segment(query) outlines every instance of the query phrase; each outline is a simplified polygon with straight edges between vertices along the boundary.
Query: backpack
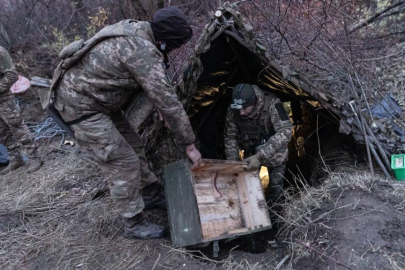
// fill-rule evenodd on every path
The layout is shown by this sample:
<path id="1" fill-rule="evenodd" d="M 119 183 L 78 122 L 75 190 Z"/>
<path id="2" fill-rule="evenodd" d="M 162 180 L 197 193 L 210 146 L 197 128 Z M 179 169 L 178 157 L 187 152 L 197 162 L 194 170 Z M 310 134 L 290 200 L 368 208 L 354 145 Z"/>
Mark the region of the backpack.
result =
<path id="1" fill-rule="evenodd" d="M 57 67 L 55 71 L 52 79 L 50 88 L 46 91 L 40 91 L 40 97 L 42 108 L 45 109 L 52 103 L 53 94 L 62 78 L 65 72 L 75 65 L 80 59 L 96 45 L 100 42 L 108 38 L 127 36 L 125 37 L 142 37 L 147 39 L 150 36 L 144 31 L 137 27 L 133 27 L 133 23 L 139 22 L 134 20 L 128 19 L 106 27 L 101 30 L 93 37 L 86 41 L 82 39 L 73 42 L 68 45 L 60 52 L 59 56 L 62 60 Z"/>

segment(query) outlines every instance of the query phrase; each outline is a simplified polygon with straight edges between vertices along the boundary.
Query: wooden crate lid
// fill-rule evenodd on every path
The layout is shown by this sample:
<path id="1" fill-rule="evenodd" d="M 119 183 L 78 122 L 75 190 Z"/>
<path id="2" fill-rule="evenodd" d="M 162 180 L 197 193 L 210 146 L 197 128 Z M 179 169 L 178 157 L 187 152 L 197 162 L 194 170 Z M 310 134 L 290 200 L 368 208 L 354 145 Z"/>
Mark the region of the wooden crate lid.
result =
<path id="1" fill-rule="evenodd" d="M 209 172 L 228 173 L 237 173 L 244 172 L 246 167 L 247 167 L 247 162 L 241 161 L 220 160 L 210 159 L 203 159 L 201 165 L 197 167 L 192 168 L 192 171 L 197 173 L 201 171 Z"/>

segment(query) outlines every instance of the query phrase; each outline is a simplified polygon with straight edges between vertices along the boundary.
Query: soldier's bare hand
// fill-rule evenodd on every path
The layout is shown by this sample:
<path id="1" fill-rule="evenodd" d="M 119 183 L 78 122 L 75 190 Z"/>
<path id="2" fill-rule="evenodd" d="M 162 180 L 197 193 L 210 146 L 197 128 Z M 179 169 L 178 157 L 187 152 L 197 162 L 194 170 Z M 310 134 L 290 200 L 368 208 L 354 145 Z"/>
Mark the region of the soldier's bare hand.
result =
<path id="1" fill-rule="evenodd" d="M 194 144 L 193 144 L 186 147 L 186 152 L 188 156 L 192 162 L 193 163 L 193 167 L 197 166 L 201 164 L 201 154 L 196 148 Z"/>

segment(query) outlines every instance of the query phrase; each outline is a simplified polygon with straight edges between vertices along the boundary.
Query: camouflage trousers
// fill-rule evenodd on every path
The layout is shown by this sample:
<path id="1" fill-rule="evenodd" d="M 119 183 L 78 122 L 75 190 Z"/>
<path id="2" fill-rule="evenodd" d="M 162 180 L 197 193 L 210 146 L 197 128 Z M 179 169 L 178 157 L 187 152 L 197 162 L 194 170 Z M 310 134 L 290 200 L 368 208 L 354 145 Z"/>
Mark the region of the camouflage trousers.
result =
<path id="1" fill-rule="evenodd" d="M 269 176 L 270 180 L 268 189 L 266 192 L 270 201 L 273 203 L 279 200 L 282 194 L 283 194 L 284 186 L 284 177 L 286 169 L 286 165 L 282 163 L 282 165 L 277 167 L 271 168 L 267 167 L 269 174 Z"/>
<path id="2" fill-rule="evenodd" d="M 11 160 L 21 156 L 26 157 L 33 154 L 37 148 L 37 144 L 33 139 L 31 134 L 29 130 L 25 124 L 21 116 L 20 108 L 16 103 L 14 97 L 11 93 L 0 93 L 0 143 L 5 145 L 8 149 Z"/>
<path id="3" fill-rule="evenodd" d="M 110 188 L 110 193 L 116 208 L 120 215 L 126 218 L 130 218 L 140 213 L 144 207 L 144 202 L 140 190 L 145 187 L 156 182 L 157 178 L 149 169 L 143 146 L 143 142 L 139 135 L 135 133 L 121 113 L 111 117 L 102 113 L 98 113 L 93 116 L 79 123 L 72 126 L 72 128 L 75 132 L 76 141 L 84 152 L 89 154 L 97 161 L 98 165 Z M 74 108 L 66 105 L 61 106 L 60 103 L 57 107 L 65 121 L 70 121 L 82 117 L 81 113 Z"/>

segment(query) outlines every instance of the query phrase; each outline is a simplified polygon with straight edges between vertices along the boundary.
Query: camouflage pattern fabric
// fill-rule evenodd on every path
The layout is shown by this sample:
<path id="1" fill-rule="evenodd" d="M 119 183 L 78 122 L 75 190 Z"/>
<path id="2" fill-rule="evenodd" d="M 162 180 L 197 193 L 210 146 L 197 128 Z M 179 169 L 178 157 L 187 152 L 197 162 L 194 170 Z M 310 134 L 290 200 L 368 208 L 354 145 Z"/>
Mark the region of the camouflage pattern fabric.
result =
<path id="1" fill-rule="evenodd" d="M 1 92 L 3 98 L 5 94 L 6 95 L 13 95 L 10 91 L 11 86 L 18 80 L 18 75 L 12 60 L 6 49 L 0 46 L 0 94 Z"/>
<path id="2" fill-rule="evenodd" d="M 148 22 L 134 22 L 130 24 L 136 29 L 142 29 L 142 37 L 119 37 L 109 38 L 96 45 L 75 65 L 65 72 L 61 81 L 56 90 L 55 107 L 60 110 L 64 103 L 78 108 L 83 115 L 98 112 L 102 112 L 107 115 L 119 110 L 129 101 L 134 94 L 143 90 L 155 107 L 159 109 L 170 126 L 176 139 L 185 146 L 193 143 L 195 139 L 188 117 L 177 97 L 176 91 L 167 78 L 163 62 L 163 56 L 156 47 L 152 31 Z"/>
<path id="3" fill-rule="evenodd" d="M 285 163 L 281 165 L 274 168 L 271 168 L 267 167 L 269 175 L 270 183 L 269 182 L 269 187 L 266 191 L 267 199 L 268 197 L 272 204 L 273 203 L 278 200 L 281 196 L 283 192 L 284 188 L 284 177 L 286 169 L 286 167 Z"/>
<path id="4" fill-rule="evenodd" d="M 110 187 L 110 192 L 119 213 L 126 218 L 130 218 L 143 211 L 144 203 L 139 189 L 156 182 L 156 176 L 149 170 L 143 147 L 143 142 L 135 131 L 142 120 L 136 119 L 140 114 L 134 113 L 144 110 L 151 110 L 151 105 L 141 102 L 134 102 L 136 108 L 132 108 L 127 115 L 126 111 L 127 107 L 131 107 L 133 99 L 139 96 L 139 92 L 143 92 L 154 107 L 158 108 L 172 129 L 175 139 L 185 146 L 194 143 L 195 138 L 187 115 L 177 97 L 176 91 L 167 78 L 163 62 L 163 56 L 156 47 L 152 31 L 148 22 L 133 22 L 127 26 L 134 28 L 128 30 L 137 33 L 141 30 L 142 35 L 134 36 L 113 37 L 101 41 L 97 44 L 77 63 L 65 72 L 55 92 L 55 108 L 60 111 L 62 118 L 66 121 L 76 120 L 85 115 L 97 113 L 79 124 L 72 125 L 78 143 L 84 151 L 93 156 L 98 162 L 100 168 Z M 126 119 L 122 118 L 121 112 L 125 112 Z"/>
<path id="5" fill-rule="evenodd" d="M 141 189 L 154 183 L 158 180 L 154 173 L 150 171 L 149 167 L 149 163 L 146 157 L 144 146 L 144 143 L 140 136 L 135 132 L 133 127 L 128 118 L 126 118 L 119 112 L 114 115 L 112 119 L 117 129 L 133 149 L 138 156 L 140 161 L 141 179 Z"/>
<path id="6" fill-rule="evenodd" d="M 288 157 L 288 144 L 291 138 L 292 125 L 289 120 L 283 121 L 280 118 L 274 104 L 281 103 L 279 99 L 271 95 L 268 109 L 270 125 L 274 131 L 274 135 L 269 138 L 264 144 L 260 145 L 257 144 L 253 146 L 255 150 L 253 154 L 256 154 L 263 165 L 273 168 L 285 163 Z M 253 86 L 258 99 L 256 105 L 251 114 L 245 117 L 238 117 L 239 111 L 228 108 L 226 119 L 225 136 L 225 152 L 227 160 L 239 160 L 239 150 L 250 150 L 242 148 L 242 140 L 245 134 L 250 131 L 256 132 L 257 129 L 265 130 L 264 125 L 265 124 L 260 121 L 262 112 L 264 109 L 264 94 L 257 86 Z"/>
<path id="7" fill-rule="evenodd" d="M 141 138 L 135 132 L 131 132 L 131 128 L 128 128 L 128 124 L 119 112 L 111 117 L 102 113 L 98 113 L 90 118 L 72 126 L 78 143 L 83 151 L 93 157 L 97 162 L 99 167 L 109 186 L 111 196 L 120 215 L 126 218 L 130 218 L 142 212 L 144 204 L 140 191 L 140 189 L 157 181 L 156 176 L 148 169 L 148 163 L 144 154 L 143 146 Z M 77 109 L 66 105 L 60 113 L 63 118 L 75 118 L 78 114 Z"/>
<path id="8" fill-rule="evenodd" d="M 27 156 L 33 153 L 37 147 L 35 142 L 33 141 L 30 133 L 21 116 L 20 109 L 15 101 L 14 96 L 10 90 L 10 88 L 18 79 L 18 75 L 14 65 L 10 56 L 4 48 L 0 46 L 0 143 L 7 146 L 10 156 L 12 159 L 21 154 Z"/>
<path id="9" fill-rule="evenodd" d="M 285 163 L 288 158 L 288 144 L 291 138 L 292 130 L 292 125 L 290 120 L 282 121 L 274 105 L 281 101 L 274 96 L 270 96 L 268 112 L 270 117 L 268 118 L 274 134 L 263 144 L 259 145 L 256 137 L 251 141 L 249 146 L 254 149 L 247 149 L 246 145 L 245 138 L 257 134 L 257 130 L 265 130 L 264 123 L 260 120 L 264 118 L 262 114 L 264 110 L 264 93 L 258 87 L 253 85 L 258 100 L 256 105 L 251 114 L 245 117 L 239 116 L 239 110 L 235 110 L 228 108 L 226 119 L 225 133 L 224 136 L 226 158 L 229 160 L 239 160 L 239 151 L 243 150 L 248 154 L 243 157 L 246 158 L 253 154 L 257 155 L 263 166 L 267 166 L 269 171 L 270 181 L 270 199 L 275 200 L 281 195 L 283 187 L 283 178 L 285 171 Z"/>

